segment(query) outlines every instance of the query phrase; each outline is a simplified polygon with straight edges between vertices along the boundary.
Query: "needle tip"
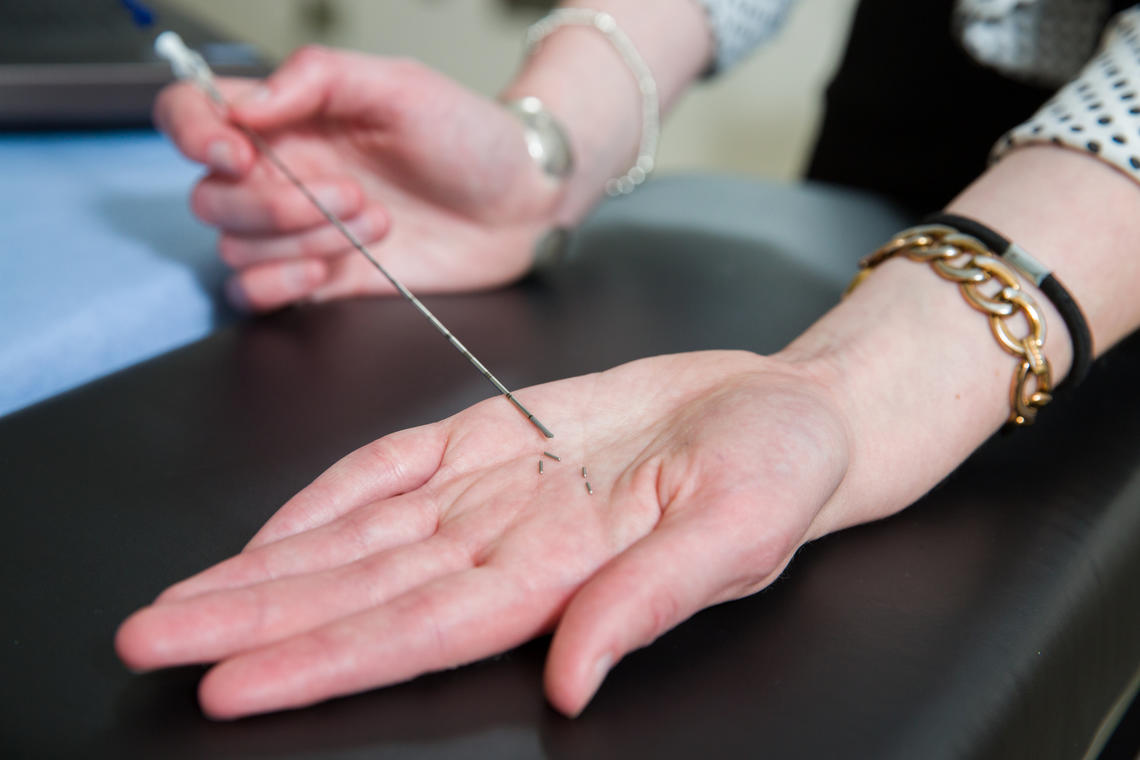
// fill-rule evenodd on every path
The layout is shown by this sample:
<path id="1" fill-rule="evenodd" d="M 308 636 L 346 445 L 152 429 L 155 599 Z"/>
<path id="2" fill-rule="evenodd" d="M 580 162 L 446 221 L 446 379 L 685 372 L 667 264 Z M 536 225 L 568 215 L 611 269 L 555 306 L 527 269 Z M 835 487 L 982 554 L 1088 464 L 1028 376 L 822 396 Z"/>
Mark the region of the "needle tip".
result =
<path id="1" fill-rule="evenodd" d="M 536 418 L 532 415 L 528 414 L 528 418 L 537 429 L 548 439 L 552 439 L 555 435 Z"/>

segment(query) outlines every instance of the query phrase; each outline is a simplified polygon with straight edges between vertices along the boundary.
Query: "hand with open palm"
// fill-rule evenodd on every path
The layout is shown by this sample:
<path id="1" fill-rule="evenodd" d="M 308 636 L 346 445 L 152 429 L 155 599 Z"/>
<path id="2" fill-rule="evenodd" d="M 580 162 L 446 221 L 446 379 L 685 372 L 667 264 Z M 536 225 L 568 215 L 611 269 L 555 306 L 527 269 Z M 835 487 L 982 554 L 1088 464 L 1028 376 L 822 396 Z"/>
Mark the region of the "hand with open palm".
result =
<path id="1" fill-rule="evenodd" d="M 487 657 L 553 629 L 545 686 L 552 704 L 569 715 L 581 712 L 613 663 L 706 606 L 752 593 L 771 582 L 802 543 L 827 531 L 826 508 L 848 471 L 847 425 L 823 386 L 796 364 L 746 353 L 709 352 L 643 359 L 605 372 L 529 388 L 518 394 L 558 435 L 547 443 L 504 398 L 492 398 L 442 422 L 388 436 L 347 456 L 285 505 L 239 555 L 172 587 L 122 625 L 116 644 L 124 661 L 137 668 L 217 662 L 200 686 L 202 706 L 212 716 L 231 717 L 312 703 Z M 545 448 L 562 457 L 560 463 L 542 455 Z"/>

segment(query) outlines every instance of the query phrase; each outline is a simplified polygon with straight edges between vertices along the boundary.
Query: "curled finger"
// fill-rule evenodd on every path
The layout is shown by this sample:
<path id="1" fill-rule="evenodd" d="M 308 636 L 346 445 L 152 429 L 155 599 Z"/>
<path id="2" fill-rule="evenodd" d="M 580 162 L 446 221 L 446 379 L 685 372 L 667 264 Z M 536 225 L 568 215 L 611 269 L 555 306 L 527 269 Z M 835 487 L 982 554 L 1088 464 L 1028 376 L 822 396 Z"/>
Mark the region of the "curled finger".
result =
<path id="1" fill-rule="evenodd" d="M 233 176 L 245 175 L 255 162 L 255 149 L 245 135 L 228 121 L 226 114 L 198 88 L 188 82 L 176 82 L 162 89 L 157 97 L 152 112 L 153 120 L 157 128 L 168 136 L 183 155 L 216 171 Z M 240 97 L 255 88 L 255 80 L 233 79 L 220 79 L 217 83 L 225 97 Z"/>
<path id="2" fill-rule="evenodd" d="M 246 268 L 232 276 L 226 283 L 226 295 L 231 304 L 239 310 L 260 312 L 269 311 L 289 305 L 305 298 L 326 281 L 328 272 L 327 265 L 321 259 L 301 259 L 265 263 Z"/>
<path id="3" fill-rule="evenodd" d="M 219 241 L 219 251 L 222 258 L 230 267 L 240 268 L 268 261 L 283 259 L 295 259 L 308 257 L 325 258 L 355 251 L 340 230 L 329 223 L 297 233 L 261 235 L 224 234 Z M 350 232 L 364 245 L 375 243 L 384 237 L 388 229 L 388 215 L 381 206 L 371 205 L 345 223 Z"/>
<path id="4" fill-rule="evenodd" d="M 196 185 L 191 195 L 191 208 L 199 219 L 228 233 L 244 235 L 266 235 L 301 231 L 328 224 L 327 217 L 300 190 L 287 181 L 264 176 L 250 177 L 237 181 L 227 177 L 210 174 Z M 308 189 L 324 208 L 343 221 L 349 221 L 365 207 L 365 197 L 357 181 L 347 177 L 327 177 L 310 182 Z"/>

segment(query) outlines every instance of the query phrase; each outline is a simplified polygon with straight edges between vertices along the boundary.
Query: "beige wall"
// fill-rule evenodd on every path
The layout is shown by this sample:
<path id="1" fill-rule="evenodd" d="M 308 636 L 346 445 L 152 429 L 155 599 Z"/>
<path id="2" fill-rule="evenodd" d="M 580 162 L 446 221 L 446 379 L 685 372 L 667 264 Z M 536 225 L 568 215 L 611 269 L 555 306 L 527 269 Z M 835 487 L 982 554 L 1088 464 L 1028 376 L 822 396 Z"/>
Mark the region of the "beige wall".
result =
<path id="1" fill-rule="evenodd" d="M 791 178 L 798 174 L 816 129 L 823 88 L 841 50 L 855 0 L 799 0 L 783 35 L 729 75 L 699 86 L 683 100 L 666 125 L 659 158 L 663 170 L 699 169 L 753 173 L 776 178 Z M 414 56 L 487 95 L 494 94 L 515 68 L 520 57 L 522 33 L 537 13 L 509 10 L 500 0 L 171 0 L 278 58 L 309 41 L 376 53 Z"/>

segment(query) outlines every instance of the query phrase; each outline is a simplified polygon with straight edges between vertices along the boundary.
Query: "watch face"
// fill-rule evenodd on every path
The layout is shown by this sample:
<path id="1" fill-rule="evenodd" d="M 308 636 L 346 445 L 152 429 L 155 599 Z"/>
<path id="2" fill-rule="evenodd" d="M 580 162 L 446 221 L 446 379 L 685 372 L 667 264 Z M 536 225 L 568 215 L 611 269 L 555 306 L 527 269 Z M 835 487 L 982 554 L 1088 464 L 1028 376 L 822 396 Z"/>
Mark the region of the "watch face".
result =
<path id="1" fill-rule="evenodd" d="M 529 96 L 505 103 L 506 109 L 520 119 L 524 127 L 524 137 L 529 154 L 548 176 L 561 179 L 568 176 L 574 166 L 568 138 L 562 127 L 541 101 L 537 97 Z"/>

